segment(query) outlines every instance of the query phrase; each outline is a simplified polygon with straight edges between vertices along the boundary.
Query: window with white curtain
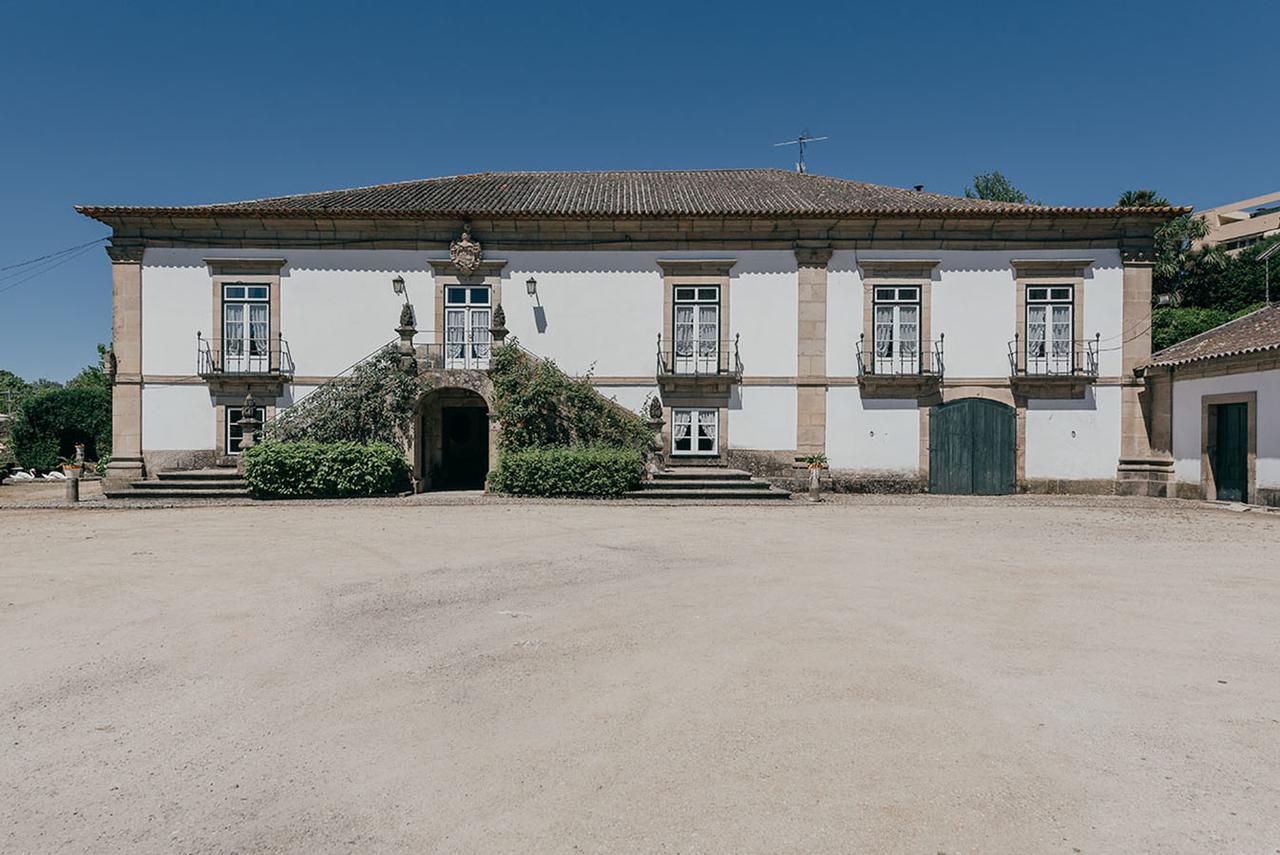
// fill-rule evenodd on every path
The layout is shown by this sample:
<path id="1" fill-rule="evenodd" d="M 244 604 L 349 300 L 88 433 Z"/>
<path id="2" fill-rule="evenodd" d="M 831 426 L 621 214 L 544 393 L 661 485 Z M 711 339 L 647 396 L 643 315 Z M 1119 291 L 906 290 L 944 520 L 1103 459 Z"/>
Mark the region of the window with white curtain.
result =
<path id="1" fill-rule="evenodd" d="M 449 286 L 445 288 L 445 362 L 447 368 L 474 368 L 483 369 L 488 367 L 491 345 L 491 293 L 488 287 Z"/>
<path id="2" fill-rule="evenodd" d="M 270 370 L 270 285 L 238 282 L 224 284 L 222 290 L 222 348 L 223 371 L 233 373 L 266 372 Z"/>
<path id="3" fill-rule="evenodd" d="M 672 409 L 672 452 L 677 455 L 714 454 L 718 453 L 718 430 L 719 412 L 715 409 Z"/>
<path id="4" fill-rule="evenodd" d="M 678 286 L 674 289 L 673 344 L 673 367 L 676 374 L 718 374 L 720 347 L 720 286 Z"/>
<path id="5" fill-rule="evenodd" d="M 1073 285 L 1053 285 L 1028 287 L 1026 294 L 1026 344 L 1025 349 L 1026 369 L 1029 374 L 1068 374 L 1074 370 L 1073 311 Z"/>
<path id="6" fill-rule="evenodd" d="M 873 319 L 874 359 L 874 372 L 878 374 L 914 374 L 920 371 L 920 288 L 916 286 L 889 287 L 877 286 L 874 290 Z"/>
<path id="7" fill-rule="evenodd" d="M 235 455 L 241 453 L 241 444 L 243 437 L 243 430 L 239 424 L 243 416 L 244 411 L 242 407 L 235 407 L 227 406 L 225 410 L 226 433 L 225 442 L 225 447 L 227 455 Z M 259 442 L 262 438 L 262 431 L 261 427 L 265 421 L 266 414 L 265 407 L 255 407 L 254 416 L 259 424 L 259 428 L 254 434 L 255 440 Z"/>

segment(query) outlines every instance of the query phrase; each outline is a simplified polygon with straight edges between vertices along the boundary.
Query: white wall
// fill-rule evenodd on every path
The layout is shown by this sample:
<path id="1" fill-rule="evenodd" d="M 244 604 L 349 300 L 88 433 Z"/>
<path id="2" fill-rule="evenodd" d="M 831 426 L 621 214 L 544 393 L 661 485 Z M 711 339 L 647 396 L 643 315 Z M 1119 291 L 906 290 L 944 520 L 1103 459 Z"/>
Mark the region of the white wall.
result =
<path id="1" fill-rule="evenodd" d="M 796 446 L 796 419 L 797 395 L 795 386 L 753 386 L 741 386 L 730 398 L 728 412 L 728 437 L 730 447 L 738 449 L 765 450 L 794 450 Z"/>
<path id="2" fill-rule="evenodd" d="M 204 385 L 166 385 L 146 384 L 142 390 L 142 446 L 145 451 L 215 449 L 216 417 L 209 390 Z"/>
<path id="3" fill-rule="evenodd" d="M 1016 333 L 1016 278 L 1010 261 L 1014 259 L 1094 258 L 1094 263 L 1085 276 L 1083 334 L 1088 339 L 1102 333 L 1100 374 L 1119 374 L 1123 292 L 1123 273 L 1118 250 L 888 251 L 884 250 L 835 251 L 828 268 L 828 373 L 837 376 L 856 376 L 856 344 L 863 331 L 863 285 L 857 261 L 868 259 L 938 259 L 931 290 L 931 330 L 933 339 L 945 333 L 944 355 L 946 375 L 950 378 L 1004 377 L 1009 374 L 1008 343 Z"/>
<path id="4" fill-rule="evenodd" d="M 629 410 L 642 415 L 641 409 L 649 395 L 656 393 L 656 386 L 623 386 L 603 385 L 596 387 L 597 391 L 606 398 L 610 398 Z"/>
<path id="5" fill-rule="evenodd" d="M 860 469 L 916 475 L 919 470 L 919 441 L 920 417 L 916 401 L 912 399 L 863 399 L 857 387 L 833 387 L 828 390 L 827 401 L 826 453 L 831 467 L 835 469 Z"/>
<path id="6" fill-rule="evenodd" d="M 1268 371 L 1186 380 L 1175 380 L 1173 388 L 1173 453 L 1175 460 L 1175 476 L 1178 481 L 1197 484 L 1201 482 L 1201 412 L 1203 396 L 1256 391 L 1258 400 L 1256 432 L 1257 450 L 1256 475 L 1258 488 L 1280 488 L 1280 371 Z"/>
<path id="7" fill-rule="evenodd" d="M 1089 386 L 1083 399 L 1057 400 L 1029 400 L 1025 414 L 1026 423 L 1025 476 L 1031 479 L 1111 479 L 1115 477 L 1120 451 L 1120 409 L 1121 391 L 1118 386 Z"/>

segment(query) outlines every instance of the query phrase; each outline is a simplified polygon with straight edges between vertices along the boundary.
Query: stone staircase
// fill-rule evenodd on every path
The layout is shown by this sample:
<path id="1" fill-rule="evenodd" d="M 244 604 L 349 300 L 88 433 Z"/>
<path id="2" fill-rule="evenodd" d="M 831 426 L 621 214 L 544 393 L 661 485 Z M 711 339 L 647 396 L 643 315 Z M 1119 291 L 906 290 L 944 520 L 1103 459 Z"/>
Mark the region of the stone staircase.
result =
<path id="1" fill-rule="evenodd" d="M 748 472 L 721 467 L 702 467 L 682 466 L 655 473 L 650 481 L 644 482 L 639 490 L 626 494 L 627 498 L 651 500 L 698 501 L 765 501 L 788 500 L 792 494 L 788 491 L 773 487 L 766 481 L 755 478 Z"/>
<path id="2" fill-rule="evenodd" d="M 156 480 L 133 481 L 128 489 L 103 491 L 108 498 L 147 499 L 227 499 L 250 498 L 246 483 L 234 467 L 208 469 L 163 471 L 156 473 Z"/>

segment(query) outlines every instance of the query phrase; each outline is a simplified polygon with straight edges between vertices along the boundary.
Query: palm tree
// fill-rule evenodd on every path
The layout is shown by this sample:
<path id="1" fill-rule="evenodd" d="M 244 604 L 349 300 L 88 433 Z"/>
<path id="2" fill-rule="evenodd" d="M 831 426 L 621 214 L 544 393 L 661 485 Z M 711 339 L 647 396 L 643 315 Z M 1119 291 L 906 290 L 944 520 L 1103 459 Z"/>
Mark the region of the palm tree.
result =
<path id="1" fill-rule="evenodd" d="M 1136 189 L 1134 190 L 1127 190 L 1122 193 L 1117 203 L 1117 207 L 1127 208 L 1132 207 L 1167 207 L 1171 203 L 1156 191 L 1151 189 Z"/>

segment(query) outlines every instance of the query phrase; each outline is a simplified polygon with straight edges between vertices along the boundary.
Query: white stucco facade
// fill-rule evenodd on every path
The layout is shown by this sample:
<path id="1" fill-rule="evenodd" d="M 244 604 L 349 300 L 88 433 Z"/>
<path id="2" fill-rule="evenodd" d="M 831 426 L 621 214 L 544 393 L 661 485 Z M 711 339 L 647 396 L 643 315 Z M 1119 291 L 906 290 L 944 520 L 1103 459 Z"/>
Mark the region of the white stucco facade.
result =
<path id="1" fill-rule="evenodd" d="M 503 261 L 500 295 L 508 329 L 523 346 L 574 374 L 592 373 L 602 393 L 635 411 L 655 392 L 656 344 L 671 306 L 661 260 L 731 258 L 720 338 L 739 342 L 744 378 L 724 402 L 726 449 L 772 452 L 780 460 L 797 451 L 797 424 L 804 419 L 797 393 L 799 272 L 795 253 L 785 250 L 697 251 L 498 251 L 487 257 Z M 402 277 L 419 316 L 418 342 L 437 341 L 437 284 L 430 262 L 445 259 L 448 253 L 371 249 L 252 249 L 148 248 L 142 264 L 143 448 L 150 451 L 211 449 L 217 445 L 217 407 L 228 405 L 196 378 L 196 335 L 219 336 L 220 310 L 208 258 L 284 259 L 279 272 L 279 330 L 293 356 L 295 378 L 271 404 L 284 409 L 392 339 L 402 300 L 389 287 L 392 277 Z M 927 400 L 868 397 L 858 385 L 857 344 L 867 318 L 863 273 L 865 261 L 917 260 L 931 264 L 929 323 L 934 338 L 945 333 L 945 384 L 973 382 L 998 388 L 1009 373 L 1008 344 L 1018 327 L 1016 258 L 1078 259 L 1080 250 L 929 251 L 836 251 L 827 264 L 825 320 L 826 374 L 825 444 L 833 470 L 924 479 L 926 475 L 928 425 L 921 422 Z M 1080 399 L 1024 401 L 1025 478 L 1101 480 L 1113 477 L 1120 445 L 1120 394 L 1113 380 L 1119 373 L 1123 291 L 1122 267 L 1117 250 L 1092 250 L 1083 283 L 1083 327 L 1086 339 L 1101 338 L 1099 378 Z M 1179 458 L 1179 478 L 1194 462 Z M 526 293 L 529 278 L 536 280 L 536 295 Z"/>
<path id="2" fill-rule="evenodd" d="M 1212 400 L 1228 396 L 1256 394 L 1256 403 L 1251 407 L 1256 446 L 1255 474 L 1257 490 L 1280 491 L 1280 369 L 1215 375 L 1182 380 L 1174 378 L 1172 396 L 1172 440 L 1175 476 L 1180 485 L 1199 486 L 1203 479 L 1202 454 L 1206 449 L 1202 429 L 1206 396 Z"/>

